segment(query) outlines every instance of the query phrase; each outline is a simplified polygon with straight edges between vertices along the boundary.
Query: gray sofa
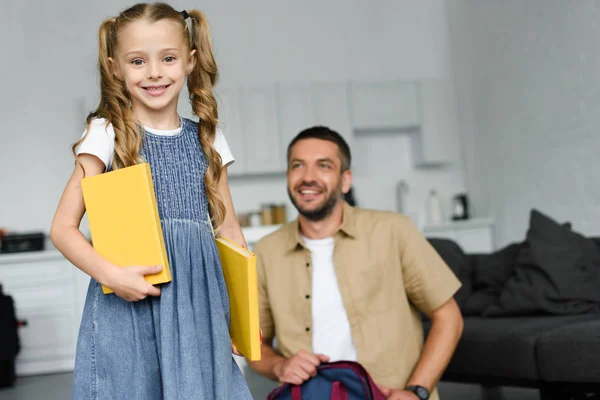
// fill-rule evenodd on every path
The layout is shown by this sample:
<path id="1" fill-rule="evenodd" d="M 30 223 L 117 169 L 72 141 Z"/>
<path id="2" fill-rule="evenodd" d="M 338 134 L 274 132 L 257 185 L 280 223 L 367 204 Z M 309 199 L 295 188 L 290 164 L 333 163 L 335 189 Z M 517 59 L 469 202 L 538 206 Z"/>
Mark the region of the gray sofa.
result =
<path id="1" fill-rule="evenodd" d="M 453 241 L 433 238 L 429 241 L 464 284 L 455 297 L 464 317 L 464 332 L 442 380 L 447 381 L 475 383 L 487 386 L 515 386 L 539 388 L 541 400 L 568 400 L 600 398 L 600 302 L 597 297 L 600 293 L 600 239 L 590 239 L 571 231 L 570 224 L 559 224 L 533 209 L 529 230 L 524 242 L 512 244 L 492 254 L 467 254 Z M 424 317 L 424 329 L 427 335 L 431 323 Z"/>

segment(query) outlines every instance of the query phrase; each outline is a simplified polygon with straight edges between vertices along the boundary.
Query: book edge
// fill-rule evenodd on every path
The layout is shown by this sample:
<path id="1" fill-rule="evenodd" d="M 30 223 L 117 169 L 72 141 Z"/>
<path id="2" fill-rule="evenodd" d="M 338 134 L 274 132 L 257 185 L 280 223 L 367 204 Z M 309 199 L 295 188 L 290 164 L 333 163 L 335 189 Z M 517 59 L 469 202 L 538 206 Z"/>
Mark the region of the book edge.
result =
<path id="1" fill-rule="evenodd" d="M 149 163 L 145 163 L 146 179 L 148 180 L 150 192 L 149 195 L 151 198 L 151 202 L 153 205 L 154 217 L 153 221 L 155 225 L 156 229 L 159 233 L 158 243 L 162 251 L 163 255 L 163 263 L 166 264 L 162 266 L 163 270 L 160 273 L 164 272 L 168 281 L 162 283 L 171 282 L 172 280 L 172 276 L 165 243 L 164 238 L 164 233 L 162 229 L 162 225 L 160 221 L 160 217 L 158 209 L 158 204 L 155 193 L 155 190 Z"/>

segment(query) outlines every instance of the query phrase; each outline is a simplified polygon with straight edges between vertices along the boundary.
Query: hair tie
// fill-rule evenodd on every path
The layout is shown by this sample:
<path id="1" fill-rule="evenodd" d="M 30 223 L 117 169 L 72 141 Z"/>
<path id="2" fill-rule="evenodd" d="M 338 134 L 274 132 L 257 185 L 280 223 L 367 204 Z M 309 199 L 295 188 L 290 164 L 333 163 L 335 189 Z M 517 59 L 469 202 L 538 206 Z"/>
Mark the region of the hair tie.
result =
<path id="1" fill-rule="evenodd" d="M 185 20 L 186 20 L 190 17 L 189 16 L 186 10 L 181 11 L 180 13 L 184 19 Z"/>

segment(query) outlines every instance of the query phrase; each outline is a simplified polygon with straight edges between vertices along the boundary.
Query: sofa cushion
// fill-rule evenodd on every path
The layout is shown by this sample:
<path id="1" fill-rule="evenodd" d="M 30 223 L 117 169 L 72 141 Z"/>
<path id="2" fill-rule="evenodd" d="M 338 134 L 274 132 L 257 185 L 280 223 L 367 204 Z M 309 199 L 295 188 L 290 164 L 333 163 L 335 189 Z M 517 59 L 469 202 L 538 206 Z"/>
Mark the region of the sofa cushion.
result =
<path id="1" fill-rule="evenodd" d="M 600 319 L 559 327 L 541 335 L 538 341 L 537 350 L 541 378 L 546 381 L 553 382 L 577 382 L 600 383 Z"/>
<path id="2" fill-rule="evenodd" d="M 527 242 L 520 250 L 515 271 L 506 282 L 498 300 L 484 311 L 481 315 L 488 316 L 546 314 L 577 314 L 600 311 L 600 249 L 594 240 L 585 237 L 561 225 L 534 209 L 531 213 L 529 229 L 527 235 Z"/>
<path id="3" fill-rule="evenodd" d="M 454 297 L 459 307 L 462 308 L 465 301 L 471 294 L 472 290 L 472 274 L 470 266 L 469 258 L 458 244 L 452 240 L 439 238 L 428 238 L 428 240 L 444 261 L 450 268 L 463 285 L 460 288 L 457 292 Z"/>
<path id="4" fill-rule="evenodd" d="M 496 378 L 538 380 L 539 376 L 536 355 L 536 343 L 539 337 L 550 329 L 557 328 L 566 324 L 589 320 L 594 317 L 588 314 L 579 316 L 550 316 L 498 318 L 468 317 L 464 318 L 464 331 L 446 372 L 456 376 L 468 376 L 473 379 L 482 378 Z M 427 333 L 430 328 L 429 322 L 423 325 Z"/>
<path id="5" fill-rule="evenodd" d="M 473 267 L 473 292 L 465 302 L 462 310 L 464 315 L 480 315 L 483 311 L 497 300 L 506 282 L 513 272 L 516 264 L 517 257 L 523 244 L 521 243 L 513 243 L 495 252 L 488 254 L 475 255 L 471 256 L 471 260 Z"/>

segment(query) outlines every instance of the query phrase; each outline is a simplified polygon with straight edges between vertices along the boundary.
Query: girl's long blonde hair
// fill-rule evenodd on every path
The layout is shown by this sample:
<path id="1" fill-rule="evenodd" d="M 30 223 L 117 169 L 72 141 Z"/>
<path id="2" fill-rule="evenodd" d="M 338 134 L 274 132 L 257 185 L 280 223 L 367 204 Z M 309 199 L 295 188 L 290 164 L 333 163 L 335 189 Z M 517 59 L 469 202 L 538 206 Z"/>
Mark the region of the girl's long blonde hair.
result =
<path id="1" fill-rule="evenodd" d="M 225 206 L 216 187 L 222 172 L 222 158 L 213 146 L 218 118 L 217 104 L 212 89 L 218 80 L 218 70 L 212 51 L 209 25 L 203 13 L 196 10 L 187 11 L 188 19 L 169 5 L 164 3 L 139 3 L 124 11 L 115 18 L 109 18 L 102 23 L 99 30 L 99 61 L 101 95 L 98 108 L 87 116 L 88 131 L 93 118 L 104 118 L 113 125 L 115 133 L 115 153 L 112 168 L 116 169 L 134 165 L 142 161 L 139 153 L 142 142 L 142 130 L 132 113 L 129 97 L 124 82 L 113 74 L 113 69 L 109 58 L 114 58 L 120 29 L 131 22 L 145 19 L 152 22 L 168 19 L 181 24 L 182 32 L 190 50 L 196 50 L 194 68 L 188 77 L 188 90 L 194 114 L 199 117 L 198 135 L 201 146 L 208 161 L 208 168 L 205 175 L 205 187 L 211 219 L 215 230 L 222 224 L 225 216 Z M 85 137 L 75 143 L 72 148 L 74 156 L 77 148 Z"/>

